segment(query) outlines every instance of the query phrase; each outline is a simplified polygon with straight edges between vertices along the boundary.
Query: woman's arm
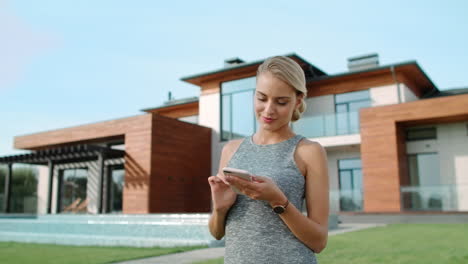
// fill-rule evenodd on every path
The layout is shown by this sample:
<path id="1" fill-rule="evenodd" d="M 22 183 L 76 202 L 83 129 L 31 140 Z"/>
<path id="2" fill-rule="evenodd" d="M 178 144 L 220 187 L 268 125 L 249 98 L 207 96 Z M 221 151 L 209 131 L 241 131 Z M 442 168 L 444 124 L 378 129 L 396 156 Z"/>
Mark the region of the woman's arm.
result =
<path id="1" fill-rule="evenodd" d="M 329 185 L 327 163 L 325 150 L 317 143 L 307 141 L 300 147 L 297 148 L 298 156 L 305 163 L 306 175 L 305 197 L 307 206 L 307 216 L 303 215 L 293 204 L 289 204 L 284 213 L 280 214 L 279 216 L 295 236 L 316 253 L 320 253 L 326 246 L 328 238 L 329 193 Z M 250 182 L 234 177 L 227 177 L 227 181 L 240 189 L 240 190 L 253 199 L 265 200 L 269 202 L 272 207 L 276 205 L 284 205 L 288 199 L 285 195 L 269 177 L 255 176 L 254 182 Z"/>
<path id="2" fill-rule="evenodd" d="M 220 160 L 219 170 L 217 176 L 211 176 L 207 179 L 210 185 L 213 205 L 212 212 L 208 222 L 210 233 L 219 241 L 225 234 L 225 220 L 229 210 L 236 200 L 237 195 L 230 187 L 224 178 L 222 170 L 227 164 L 233 154 L 240 144 L 241 140 L 235 140 L 227 143 L 223 148 Z"/>

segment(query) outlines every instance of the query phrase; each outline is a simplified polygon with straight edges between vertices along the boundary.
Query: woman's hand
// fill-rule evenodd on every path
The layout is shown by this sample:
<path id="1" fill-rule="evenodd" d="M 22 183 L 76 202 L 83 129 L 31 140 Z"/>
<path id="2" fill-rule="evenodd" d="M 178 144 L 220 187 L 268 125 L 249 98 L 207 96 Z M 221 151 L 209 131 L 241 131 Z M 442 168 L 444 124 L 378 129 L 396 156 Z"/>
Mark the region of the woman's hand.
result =
<path id="1" fill-rule="evenodd" d="M 286 195 L 282 192 L 276 184 L 271 178 L 262 176 L 252 176 L 252 181 L 248 181 L 244 179 L 238 177 L 232 176 L 226 176 L 226 180 L 229 184 L 234 186 L 240 190 L 244 194 L 253 199 L 258 200 L 264 200 L 268 202 L 272 206 L 286 203 L 287 199 Z"/>
<path id="2" fill-rule="evenodd" d="M 207 179 L 210 185 L 213 202 L 213 210 L 218 211 L 228 211 L 234 203 L 236 199 L 237 195 L 231 188 L 223 175 L 218 174 L 217 176 L 211 176 Z"/>

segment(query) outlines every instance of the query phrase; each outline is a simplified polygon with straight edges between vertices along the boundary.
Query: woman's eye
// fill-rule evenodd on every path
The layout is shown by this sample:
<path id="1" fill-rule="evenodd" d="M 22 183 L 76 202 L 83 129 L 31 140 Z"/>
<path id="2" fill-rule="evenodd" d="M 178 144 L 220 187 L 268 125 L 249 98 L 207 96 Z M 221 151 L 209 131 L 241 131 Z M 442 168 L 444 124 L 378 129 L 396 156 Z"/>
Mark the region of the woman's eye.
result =
<path id="1" fill-rule="evenodd" d="M 284 105 L 282 106 L 287 105 L 288 102 L 278 102 L 279 105 Z"/>
<path id="2" fill-rule="evenodd" d="M 266 101 L 266 99 L 264 98 L 258 97 L 256 98 L 260 101 Z"/>

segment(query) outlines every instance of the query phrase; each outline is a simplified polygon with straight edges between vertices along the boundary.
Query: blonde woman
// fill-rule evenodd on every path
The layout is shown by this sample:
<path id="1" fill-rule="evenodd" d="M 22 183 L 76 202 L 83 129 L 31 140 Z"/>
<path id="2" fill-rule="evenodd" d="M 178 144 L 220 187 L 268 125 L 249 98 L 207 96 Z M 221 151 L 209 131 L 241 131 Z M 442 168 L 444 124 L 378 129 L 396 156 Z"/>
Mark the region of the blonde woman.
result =
<path id="1" fill-rule="evenodd" d="M 218 175 L 209 177 L 213 203 L 213 209 L 209 222 L 209 230 L 216 239 L 226 238 L 225 263 L 317 263 L 315 253 L 319 253 L 326 247 L 328 235 L 329 189 L 326 155 L 321 145 L 294 133 L 288 124 L 299 119 L 306 106 L 304 101 L 307 93 L 304 72 L 295 61 L 287 57 L 271 57 L 258 67 L 254 102 L 255 113 L 259 125 L 257 133 L 249 137 L 228 142 L 223 149 L 220 161 L 220 169 Z M 222 171 L 223 167 L 228 167 L 245 170 L 252 174 L 252 181 L 233 176 L 224 175 Z M 302 214 L 303 199 L 305 199 L 307 215 Z M 237 188 L 241 194 L 236 194 L 231 187 Z"/>

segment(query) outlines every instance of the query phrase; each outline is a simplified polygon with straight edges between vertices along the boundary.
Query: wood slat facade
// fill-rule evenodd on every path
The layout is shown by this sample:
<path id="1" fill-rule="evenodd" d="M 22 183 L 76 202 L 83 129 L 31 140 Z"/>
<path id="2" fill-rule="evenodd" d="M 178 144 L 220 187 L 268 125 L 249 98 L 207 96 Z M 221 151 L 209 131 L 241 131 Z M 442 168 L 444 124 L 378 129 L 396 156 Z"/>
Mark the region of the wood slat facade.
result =
<path id="1" fill-rule="evenodd" d="M 125 142 L 125 184 L 123 192 L 123 213 L 138 214 L 162 212 L 209 211 L 210 205 L 210 194 L 208 190 L 207 178 L 211 169 L 210 155 L 211 145 L 211 129 L 186 123 L 178 120 L 153 114 L 146 114 L 137 116 L 102 122 L 15 137 L 14 148 L 34 150 L 45 149 L 58 146 L 103 142 L 119 139 Z M 180 179 L 193 183 L 194 190 L 185 189 L 178 183 Z M 163 180 L 170 178 L 177 179 L 177 181 Z"/>
<path id="2" fill-rule="evenodd" d="M 401 104 L 376 107 L 362 109 L 360 113 L 361 131 L 361 155 L 363 171 L 364 203 L 364 212 L 401 212 L 400 188 L 409 182 L 407 165 L 406 145 L 404 133 L 404 128 L 409 126 L 427 124 L 455 122 L 468 120 L 468 95 L 451 96 L 427 99 Z"/>

